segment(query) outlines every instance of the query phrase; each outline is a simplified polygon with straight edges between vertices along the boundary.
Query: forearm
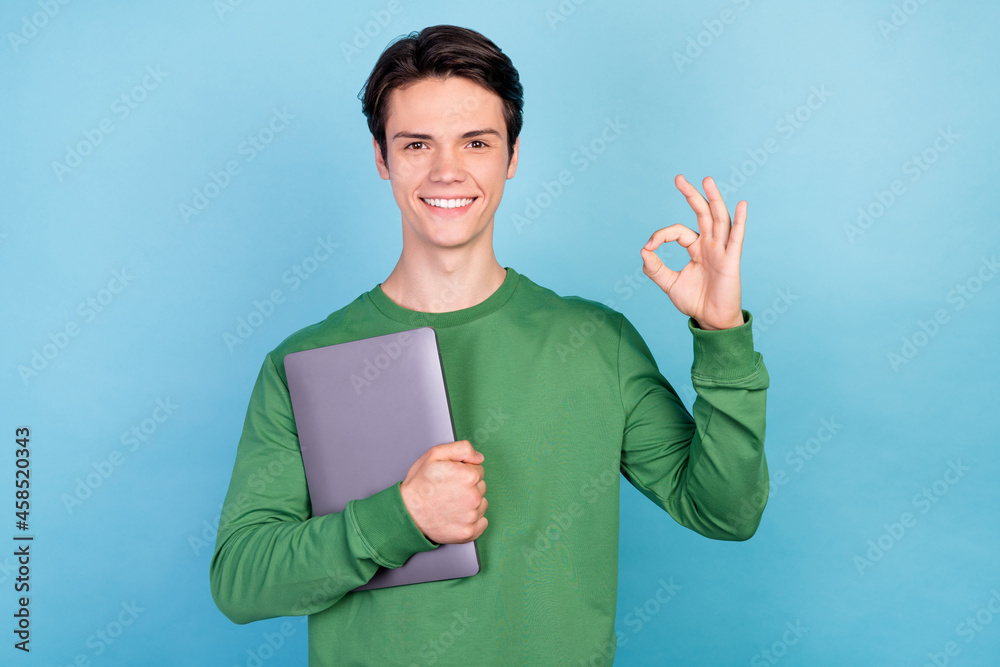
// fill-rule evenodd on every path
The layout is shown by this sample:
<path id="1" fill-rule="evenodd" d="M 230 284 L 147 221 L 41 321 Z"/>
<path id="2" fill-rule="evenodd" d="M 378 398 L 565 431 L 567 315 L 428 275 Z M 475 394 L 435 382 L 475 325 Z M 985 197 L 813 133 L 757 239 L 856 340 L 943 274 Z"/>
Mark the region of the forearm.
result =
<path id="1" fill-rule="evenodd" d="M 633 433 L 627 433 L 628 448 L 623 453 L 622 471 L 631 483 L 683 525 L 713 539 L 746 540 L 757 530 L 767 497 L 768 477 L 764 450 L 766 391 L 769 381 L 761 356 L 753 350 L 750 320 L 737 328 L 708 332 L 691 327 L 695 349 L 691 380 L 698 394 L 690 416 L 675 393 L 659 375 L 636 373 L 623 388 L 623 395 L 636 397 L 629 419 Z M 646 354 L 629 356 L 640 361 Z"/>
<path id="2" fill-rule="evenodd" d="M 328 608 L 355 587 L 367 582 L 379 566 L 364 555 L 364 549 L 343 512 L 300 522 L 277 522 L 247 526 L 230 534 L 224 543 L 219 544 L 211 565 L 211 588 L 213 597 L 220 610 L 235 623 L 244 623 L 279 616 L 304 615 Z"/>
<path id="3" fill-rule="evenodd" d="M 764 448 L 766 421 L 766 390 L 770 382 L 761 355 L 752 348 L 751 318 L 747 312 L 747 322 L 728 331 L 701 332 L 693 328 L 695 355 L 692 371 L 692 383 L 698 395 L 693 406 L 695 426 L 682 493 L 678 499 L 679 509 L 698 532 L 717 539 L 747 539 L 756 531 L 767 499 L 768 477 Z"/>
<path id="4" fill-rule="evenodd" d="M 219 527 L 216 548 L 210 568 L 211 591 L 218 606 L 233 621 L 243 623 L 276 616 L 309 614 L 329 607 L 353 589 L 369 581 L 380 566 L 398 568 L 414 553 L 435 548 L 420 532 L 403 503 L 398 483 L 368 497 L 350 501 L 342 512 L 313 518 L 298 438 L 286 385 L 268 356 L 254 386 Z"/>
<path id="5" fill-rule="evenodd" d="M 400 567 L 413 553 L 434 548 L 417 530 L 401 501 L 398 484 L 365 499 L 351 501 L 343 512 L 300 520 L 272 516 L 266 521 L 259 510 L 244 513 L 222 527 L 211 567 L 211 593 L 221 611 L 234 622 L 243 623 L 279 616 L 311 614 L 330 607 L 355 588 L 369 581 L 379 567 Z M 227 502 L 223 517 L 227 510 L 238 512 L 240 508 Z"/>

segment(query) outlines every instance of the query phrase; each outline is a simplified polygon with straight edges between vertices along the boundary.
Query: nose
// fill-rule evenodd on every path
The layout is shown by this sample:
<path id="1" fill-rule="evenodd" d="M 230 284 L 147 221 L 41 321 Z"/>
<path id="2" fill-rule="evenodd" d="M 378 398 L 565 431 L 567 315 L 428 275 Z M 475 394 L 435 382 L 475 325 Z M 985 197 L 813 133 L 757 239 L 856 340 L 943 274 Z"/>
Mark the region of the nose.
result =
<path id="1" fill-rule="evenodd" d="M 429 176 L 432 181 L 439 182 L 448 182 L 461 181 L 464 177 L 464 166 L 462 157 L 459 151 L 453 148 L 446 147 L 442 147 L 434 152 L 432 167 Z"/>

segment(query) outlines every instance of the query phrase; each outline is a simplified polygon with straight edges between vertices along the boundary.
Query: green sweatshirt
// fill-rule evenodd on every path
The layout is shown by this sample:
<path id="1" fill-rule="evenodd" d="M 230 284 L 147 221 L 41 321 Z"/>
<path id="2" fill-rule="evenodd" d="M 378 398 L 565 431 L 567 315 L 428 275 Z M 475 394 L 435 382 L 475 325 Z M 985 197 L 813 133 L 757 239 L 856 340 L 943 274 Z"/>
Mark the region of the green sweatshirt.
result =
<path id="1" fill-rule="evenodd" d="M 401 308 L 377 286 L 323 321 L 291 335 L 266 357 L 252 393 L 210 568 L 211 592 L 222 613 L 238 624 L 279 616 L 308 614 L 310 665 L 599 665 L 612 663 L 615 647 L 619 520 L 619 474 L 683 525 L 713 539 L 746 540 L 756 531 L 767 498 L 768 478 L 764 450 L 767 373 L 760 354 L 753 350 L 750 313 L 743 310 L 745 324 L 728 330 L 706 331 L 687 321 L 694 340 L 693 385 L 698 395 L 691 415 L 659 371 L 643 339 L 623 315 L 599 303 L 576 297 L 561 297 L 508 267 L 505 281 L 490 297 L 475 306 L 446 313 L 422 313 Z M 356 592 L 381 567 L 400 567 L 412 554 L 438 548 L 419 531 L 403 503 L 398 483 L 367 498 L 350 501 L 343 512 L 313 518 L 282 360 L 292 352 L 431 325 L 437 334 L 458 440 L 469 440 L 484 456 L 488 526 L 477 541 L 482 570 L 473 577 Z"/>

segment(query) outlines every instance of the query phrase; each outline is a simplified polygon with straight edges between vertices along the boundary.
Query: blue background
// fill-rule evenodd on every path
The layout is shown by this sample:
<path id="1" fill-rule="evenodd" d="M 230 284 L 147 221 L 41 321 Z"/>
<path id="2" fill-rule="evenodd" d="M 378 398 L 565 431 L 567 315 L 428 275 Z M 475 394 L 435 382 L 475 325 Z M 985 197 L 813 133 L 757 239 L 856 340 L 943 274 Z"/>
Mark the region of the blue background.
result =
<path id="1" fill-rule="evenodd" d="M 988 2 L 604 2 L 464 2 L 353 2 L 144 2 L 6 2 L 0 10 L 0 147 L 0 281 L 3 285 L 1 507 L 8 509 L 1 541 L 13 545 L 14 429 L 28 425 L 31 435 L 32 652 L 13 650 L 13 547 L 0 548 L 0 662 L 15 664 L 178 665 L 305 664 L 306 630 L 298 617 L 234 626 L 213 606 L 207 567 L 250 391 L 264 355 L 287 335 L 343 306 L 388 276 L 401 249 L 399 215 L 387 183 L 378 178 L 357 94 L 381 50 L 397 35 L 446 22 L 481 30 L 513 58 L 526 90 L 520 166 L 496 215 L 497 259 L 559 293 L 608 302 L 631 319 L 690 408 L 691 343 L 684 317 L 640 271 L 639 248 L 656 228 L 695 219 L 671 180 L 679 172 L 698 185 L 707 174 L 726 184 L 726 203 L 750 202 L 742 264 L 743 306 L 754 314 L 756 342 L 770 372 L 767 445 L 773 492 L 757 536 L 745 543 L 712 542 L 680 527 L 628 484 L 623 484 L 617 664 L 770 665 L 998 664 L 1000 650 L 1000 544 L 998 533 L 998 312 L 996 171 L 1000 8 Z M 539 197 L 564 169 L 574 178 L 556 198 Z M 95 638 L 121 617 L 133 621 L 109 644 Z M 681 587 L 667 605 L 654 602 L 660 580 Z M 225 338 L 250 317 L 258 326 L 236 345 Z M 310 261 L 319 239 L 339 245 L 325 261 Z M 273 655 L 261 646 L 284 624 L 286 639 Z M 214 195 L 196 215 L 183 216 L 197 192 Z M 230 160 L 239 170 L 221 188 L 212 181 Z M 531 200 L 543 205 L 529 224 L 516 224 Z M 599 139 L 609 120 L 625 126 L 609 143 Z M 687 256 L 675 247 L 660 253 L 676 269 Z M 254 154 L 244 143 L 251 134 L 273 140 Z M 250 316 L 277 289 L 282 302 Z M 289 278 L 298 264 L 309 279 Z"/>

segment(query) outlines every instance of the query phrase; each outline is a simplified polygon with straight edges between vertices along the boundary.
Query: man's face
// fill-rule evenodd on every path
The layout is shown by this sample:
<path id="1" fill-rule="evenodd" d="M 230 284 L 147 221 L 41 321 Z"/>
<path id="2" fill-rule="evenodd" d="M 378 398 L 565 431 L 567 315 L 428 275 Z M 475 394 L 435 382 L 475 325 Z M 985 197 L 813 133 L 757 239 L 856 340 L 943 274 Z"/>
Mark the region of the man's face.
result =
<path id="1" fill-rule="evenodd" d="M 377 167 L 381 178 L 390 180 L 395 200 L 402 213 L 404 246 L 415 243 L 431 248 L 454 248 L 477 243 L 492 244 L 492 226 L 495 212 L 501 200 L 506 179 L 512 178 L 516 170 L 519 141 L 515 142 L 509 164 L 501 97 L 468 79 L 452 75 L 445 79 L 424 79 L 390 93 L 386 125 L 387 159 L 383 161 L 378 145 L 373 139 Z"/>

